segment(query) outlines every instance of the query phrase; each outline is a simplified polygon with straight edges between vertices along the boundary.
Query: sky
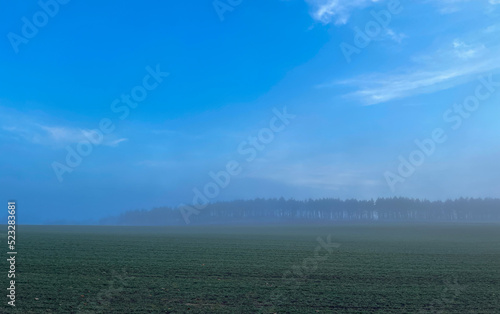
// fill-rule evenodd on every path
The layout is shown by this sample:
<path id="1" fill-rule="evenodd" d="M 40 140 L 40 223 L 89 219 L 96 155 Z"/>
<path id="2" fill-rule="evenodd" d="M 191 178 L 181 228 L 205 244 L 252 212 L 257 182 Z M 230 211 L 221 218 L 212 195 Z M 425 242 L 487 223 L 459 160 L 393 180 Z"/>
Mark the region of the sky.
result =
<path id="1" fill-rule="evenodd" d="M 397 196 L 424 198 L 434 200 L 461 197 L 500 197 L 499 101 L 500 97 L 500 0 L 433 0 L 412 1 L 382 0 L 237 0 L 117 2 L 42 0 L 38 2 L 7 1 L 0 13 L 0 87 L 0 200 L 18 202 L 18 223 L 32 224 L 93 221 L 130 210 L 184 205 L 261 197 L 366 199 Z"/>

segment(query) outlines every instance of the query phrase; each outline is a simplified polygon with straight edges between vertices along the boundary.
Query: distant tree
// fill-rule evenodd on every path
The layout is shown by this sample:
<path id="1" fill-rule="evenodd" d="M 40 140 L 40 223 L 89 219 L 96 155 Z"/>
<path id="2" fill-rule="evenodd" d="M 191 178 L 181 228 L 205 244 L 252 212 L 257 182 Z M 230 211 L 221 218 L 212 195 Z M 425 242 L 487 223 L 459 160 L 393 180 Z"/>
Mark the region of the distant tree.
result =
<path id="1" fill-rule="evenodd" d="M 230 202 L 221 202 L 210 204 L 197 215 L 191 215 L 192 224 L 222 224 L 226 223 L 239 224 L 266 223 L 309 223 L 366 222 L 414 221 L 429 222 L 477 222 L 500 221 L 500 199 L 460 198 L 455 200 L 433 201 L 399 197 L 387 198 L 379 198 L 375 200 L 363 200 L 349 199 L 345 200 L 325 198 L 315 200 L 311 199 L 300 201 L 291 199 L 287 200 L 282 197 L 270 199 L 238 200 Z M 178 208 L 162 207 L 149 210 L 139 210 L 126 212 L 117 217 L 112 217 L 101 220 L 101 224 L 126 225 L 181 225 L 185 224 Z"/>

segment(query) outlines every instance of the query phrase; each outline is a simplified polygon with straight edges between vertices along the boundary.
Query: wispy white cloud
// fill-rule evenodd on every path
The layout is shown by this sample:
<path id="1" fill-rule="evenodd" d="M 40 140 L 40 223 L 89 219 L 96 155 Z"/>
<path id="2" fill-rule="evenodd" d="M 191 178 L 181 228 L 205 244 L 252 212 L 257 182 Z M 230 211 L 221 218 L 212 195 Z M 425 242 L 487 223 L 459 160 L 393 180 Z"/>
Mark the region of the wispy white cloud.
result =
<path id="1" fill-rule="evenodd" d="M 0 118 L 1 127 L 0 132 L 5 136 L 12 138 L 29 142 L 34 144 L 54 146 L 61 146 L 73 144 L 97 138 L 93 130 L 66 126 L 55 126 L 45 122 L 40 122 L 38 118 L 15 111 L 11 110 L 7 113 L 3 112 Z M 127 138 L 120 138 L 113 134 L 103 135 L 102 141 L 99 145 L 114 147 L 127 140 Z"/>
<path id="2" fill-rule="evenodd" d="M 96 130 L 75 128 L 69 127 L 53 126 L 37 125 L 41 130 L 45 131 L 45 135 L 42 131 L 41 133 L 34 129 L 32 131 L 36 136 L 39 140 L 36 142 L 41 144 L 40 139 L 45 140 L 41 143 L 50 144 L 59 144 L 63 145 L 74 144 L 96 138 Z M 128 140 L 127 138 L 116 138 L 113 136 L 107 136 L 103 135 L 102 141 L 100 145 L 112 147 L 117 147 L 121 143 Z"/>
<path id="3" fill-rule="evenodd" d="M 444 14 L 450 14 L 461 11 L 465 8 L 464 3 L 481 3 L 487 6 L 489 5 L 492 6 L 500 4 L 500 0 L 427 0 L 426 2 L 432 3 L 437 6 L 439 13 Z"/>
<path id="4" fill-rule="evenodd" d="M 423 71 L 413 72 L 397 75 L 383 75 L 377 74 L 343 82 L 346 83 L 361 86 L 357 91 L 347 95 L 359 99 L 366 105 L 371 105 L 385 102 L 396 99 L 404 98 L 415 95 L 429 93 L 449 88 L 457 84 L 465 82 L 468 76 L 481 72 L 477 67 L 469 67 L 461 70 L 449 69 L 438 71 Z M 487 68 L 482 66 L 483 70 Z"/>
<path id="5" fill-rule="evenodd" d="M 374 3 L 381 1 L 382 0 L 305 0 L 311 7 L 311 14 L 314 19 L 322 23 L 327 24 L 333 22 L 336 24 L 346 24 L 350 16 L 352 11 L 359 9 L 365 8 Z"/>
<path id="6" fill-rule="evenodd" d="M 338 25 L 342 25 L 347 23 L 352 13 L 357 10 L 366 8 L 378 2 L 381 2 L 385 0 L 304 0 L 310 5 L 310 14 L 315 20 L 325 24 L 334 23 Z M 428 0 L 424 2 L 433 3 L 441 14 L 450 14 L 460 11 L 465 7 L 464 4 L 468 2 L 478 2 L 480 1 L 487 6 L 495 6 L 500 4 L 500 0 Z"/>
<path id="7" fill-rule="evenodd" d="M 404 39 L 408 37 L 403 33 L 399 32 L 399 33 L 389 28 L 387 29 L 386 30 L 386 36 L 392 40 L 398 43 L 401 43 L 403 40 Z"/>
<path id="8" fill-rule="evenodd" d="M 490 34 L 498 32 L 500 32 L 500 24 L 493 24 L 485 28 L 483 32 L 486 34 Z"/>
<path id="9" fill-rule="evenodd" d="M 105 141 L 104 140 L 103 145 L 113 147 L 117 147 L 119 144 L 123 142 L 128 141 L 128 138 L 120 138 L 115 140 Z"/>
<path id="10" fill-rule="evenodd" d="M 375 3 L 385 1 L 383 0 L 355 0 L 351 1 L 341 0 L 305 0 L 311 5 L 311 15 L 315 20 L 325 24 L 333 23 L 339 25 L 347 24 L 352 12 L 356 10 L 360 10 L 369 7 Z M 385 26 L 379 36 L 375 36 L 378 38 L 372 38 L 375 40 L 391 40 L 397 43 L 401 43 L 408 36 L 403 33 L 395 31 L 392 29 Z"/>
<path id="11" fill-rule="evenodd" d="M 465 60 L 473 58 L 477 56 L 486 50 L 485 46 L 483 44 L 473 45 L 469 45 L 458 39 L 453 40 L 453 53 L 459 58 Z"/>
<path id="12" fill-rule="evenodd" d="M 451 88 L 460 84 L 476 79 L 478 74 L 494 71 L 500 67 L 500 45 L 494 44 L 488 48 L 482 42 L 475 40 L 468 41 L 460 39 L 455 39 L 438 49 L 433 53 L 420 55 L 412 58 L 414 64 L 389 73 L 379 73 L 362 75 L 355 78 L 319 85 L 320 88 L 336 85 L 354 86 L 355 91 L 344 95 L 347 97 L 357 99 L 366 105 L 372 105 L 389 101 Z"/>
<path id="13" fill-rule="evenodd" d="M 56 143 L 75 143 L 80 141 L 84 139 L 85 135 L 84 130 L 75 129 L 71 128 L 63 127 L 48 126 L 37 124 L 39 129 L 43 130 L 46 136 L 45 137 Z M 35 132 L 38 130 L 32 130 Z"/>

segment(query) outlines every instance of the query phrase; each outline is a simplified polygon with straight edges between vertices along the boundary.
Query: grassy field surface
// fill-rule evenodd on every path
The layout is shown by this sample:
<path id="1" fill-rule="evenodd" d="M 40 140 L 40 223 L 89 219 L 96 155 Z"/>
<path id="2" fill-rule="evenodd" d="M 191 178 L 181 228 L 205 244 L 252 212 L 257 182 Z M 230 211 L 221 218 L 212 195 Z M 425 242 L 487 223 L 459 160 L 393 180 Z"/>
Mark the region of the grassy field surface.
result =
<path id="1" fill-rule="evenodd" d="M 18 226 L 16 232 L 17 254 L 16 261 L 16 308 L 8 307 L 6 293 L 1 311 L 7 313 L 289 313 L 434 313 L 500 313 L 500 225 L 343 225 L 339 226 L 192 227 Z M 4 273 L 4 292 L 8 285 L 8 262 L 4 258 L 1 264 Z M 3 235 L 5 252 L 7 252 L 7 239 Z"/>

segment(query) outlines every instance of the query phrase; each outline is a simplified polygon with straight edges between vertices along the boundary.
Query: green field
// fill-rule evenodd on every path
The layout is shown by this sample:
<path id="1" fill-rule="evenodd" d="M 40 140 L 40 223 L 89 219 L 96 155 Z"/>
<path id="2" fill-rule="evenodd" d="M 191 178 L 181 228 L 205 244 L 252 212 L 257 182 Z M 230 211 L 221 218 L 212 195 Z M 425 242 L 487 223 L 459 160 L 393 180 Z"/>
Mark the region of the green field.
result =
<path id="1" fill-rule="evenodd" d="M 287 227 L 116 227 L 18 226 L 16 233 L 17 246 L 16 309 L 8 308 L 6 295 L 1 310 L 6 313 L 260 313 L 435 313 L 439 311 L 461 313 L 500 313 L 500 225 L 425 226 L 419 225 L 342 225 L 338 226 Z M 339 247 L 320 248 L 317 237 L 327 242 L 328 234 Z M 8 266 L 5 258 L 2 263 L 6 291 Z"/>

